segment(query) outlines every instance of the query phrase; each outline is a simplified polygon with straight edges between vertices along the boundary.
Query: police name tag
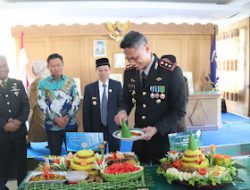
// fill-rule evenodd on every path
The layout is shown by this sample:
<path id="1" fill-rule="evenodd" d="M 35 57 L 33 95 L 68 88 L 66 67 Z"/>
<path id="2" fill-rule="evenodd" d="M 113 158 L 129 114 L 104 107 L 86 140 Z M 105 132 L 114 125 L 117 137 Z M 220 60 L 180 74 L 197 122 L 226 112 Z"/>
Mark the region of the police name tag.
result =
<path id="1" fill-rule="evenodd" d="M 66 135 L 66 137 L 67 151 L 70 151 L 75 152 L 84 149 L 90 149 L 96 151 L 97 151 L 101 148 L 98 147 L 103 143 L 103 133 L 91 132 L 67 132 Z"/>

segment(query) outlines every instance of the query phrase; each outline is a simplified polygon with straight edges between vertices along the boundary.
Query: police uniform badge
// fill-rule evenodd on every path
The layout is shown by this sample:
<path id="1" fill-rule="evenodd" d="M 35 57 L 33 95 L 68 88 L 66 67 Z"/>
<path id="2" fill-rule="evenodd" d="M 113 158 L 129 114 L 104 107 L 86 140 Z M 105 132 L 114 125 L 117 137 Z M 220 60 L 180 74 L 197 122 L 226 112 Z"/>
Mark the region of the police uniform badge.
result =
<path id="1" fill-rule="evenodd" d="M 172 72 L 175 70 L 176 66 L 177 65 L 170 62 L 162 61 L 161 61 L 159 65 L 161 66 L 159 67 L 161 67 Z"/>
<path id="2" fill-rule="evenodd" d="M 157 77 L 155 80 L 159 82 L 160 81 L 163 79 L 161 77 Z"/>
<path id="3" fill-rule="evenodd" d="M 136 82 L 134 78 L 132 78 L 131 77 L 130 82 L 135 83 Z"/>

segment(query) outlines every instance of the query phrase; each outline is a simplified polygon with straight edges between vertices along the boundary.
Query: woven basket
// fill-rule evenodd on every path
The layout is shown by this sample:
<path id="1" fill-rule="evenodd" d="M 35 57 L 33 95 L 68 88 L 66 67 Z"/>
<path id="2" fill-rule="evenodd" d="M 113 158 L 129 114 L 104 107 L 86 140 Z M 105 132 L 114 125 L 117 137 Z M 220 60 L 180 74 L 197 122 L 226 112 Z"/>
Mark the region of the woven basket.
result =
<path id="1" fill-rule="evenodd" d="M 20 188 L 20 190 L 67 190 L 85 190 L 83 189 L 90 190 L 106 190 L 117 189 L 122 190 L 120 189 L 128 190 L 132 190 L 140 188 L 146 187 L 144 176 L 144 174 L 141 174 L 143 175 L 139 178 L 135 180 L 127 181 L 108 182 L 98 183 L 97 182 L 89 183 L 84 182 L 77 184 L 72 185 L 64 184 L 59 184 L 43 183 L 45 184 L 37 183 L 29 183 L 25 184 L 23 188 Z"/>
<path id="2" fill-rule="evenodd" d="M 115 182 L 128 181 L 135 180 L 139 178 L 143 175 L 143 167 L 141 166 L 137 166 L 140 167 L 140 170 L 133 172 L 121 174 L 108 174 L 104 173 L 104 170 L 101 171 L 102 178 L 106 181 L 111 182 Z"/>

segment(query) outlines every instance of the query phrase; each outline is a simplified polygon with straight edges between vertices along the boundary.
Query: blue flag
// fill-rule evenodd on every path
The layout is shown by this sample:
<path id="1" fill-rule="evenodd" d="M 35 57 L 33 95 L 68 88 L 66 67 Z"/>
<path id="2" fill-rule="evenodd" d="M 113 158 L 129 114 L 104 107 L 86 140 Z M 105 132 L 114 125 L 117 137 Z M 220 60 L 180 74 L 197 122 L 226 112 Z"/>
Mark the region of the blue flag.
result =
<path id="1" fill-rule="evenodd" d="M 217 59 L 216 50 L 216 37 L 215 30 L 214 28 L 214 33 L 212 39 L 212 44 L 210 58 L 210 79 L 214 84 L 213 83 L 213 88 L 215 83 L 216 85 L 217 80 L 216 73 L 217 68 L 216 57 Z"/>

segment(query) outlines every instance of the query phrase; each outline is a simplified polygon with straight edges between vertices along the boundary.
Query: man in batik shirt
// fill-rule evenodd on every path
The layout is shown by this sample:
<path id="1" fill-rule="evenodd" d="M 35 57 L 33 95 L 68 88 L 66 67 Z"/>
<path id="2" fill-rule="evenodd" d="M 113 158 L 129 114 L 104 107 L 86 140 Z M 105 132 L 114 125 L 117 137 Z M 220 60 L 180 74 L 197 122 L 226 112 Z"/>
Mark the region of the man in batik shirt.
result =
<path id="1" fill-rule="evenodd" d="M 48 67 L 51 74 L 52 75 L 39 82 L 38 103 L 41 109 L 45 114 L 45 126 L 47 134 L 50 151 L 50 155 L 60 155 L 62 143 L 65 142 L 65 132 L 77 132 L 77 122 L 75 114 L 79 107 L 80 100 L 76 85 L 73 79 L 67 76 L 63 75 L 63 70 L 64 64 L 62 55 L 57 54 L 51 54 L 47 59 Z"/>

